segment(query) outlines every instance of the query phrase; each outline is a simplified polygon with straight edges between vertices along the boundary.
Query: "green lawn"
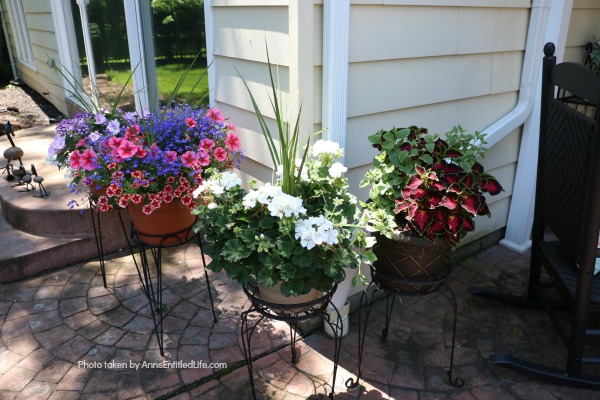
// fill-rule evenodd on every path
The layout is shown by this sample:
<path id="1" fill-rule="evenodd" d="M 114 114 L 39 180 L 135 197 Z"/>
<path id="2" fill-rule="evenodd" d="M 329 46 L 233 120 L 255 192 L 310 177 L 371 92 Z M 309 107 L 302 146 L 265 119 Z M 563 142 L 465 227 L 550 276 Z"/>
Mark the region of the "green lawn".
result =
<path id="1" fill-rule="evenodd" d="M 192 68 L 177 93 L 177 99 L 182 102 L 187 98 L 186 102 L 189 104 L 195 104 L 199 103 L 208 105 L 208 77 L 206 71 L 206 67 Z M 177 83 L 190 64 L 169 64 L 157 67 L 157 79 L 159 91 L 159 97 L 161 101 L 165 101 L 172 93 Z M 111 78 L 113 82 L 118 82 L 122 84 L 126 82 L 131 72 L 128 70 L 109 70 L 105 73 Z M 193 87 L 197 83 L 197 86 Z"/>

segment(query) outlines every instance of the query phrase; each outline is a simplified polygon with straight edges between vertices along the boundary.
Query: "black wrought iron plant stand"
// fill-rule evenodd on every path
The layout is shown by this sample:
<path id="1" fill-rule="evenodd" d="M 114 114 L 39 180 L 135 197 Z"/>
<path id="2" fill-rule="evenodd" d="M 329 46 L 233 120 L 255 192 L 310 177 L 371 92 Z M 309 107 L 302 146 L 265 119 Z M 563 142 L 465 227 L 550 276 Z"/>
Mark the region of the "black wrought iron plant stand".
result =
<path id="1" fill-rule="evenodd" d="M 459 389 L 464 385 L 464 379 L 457 376 L 453 378 L 453 366 L 457 319 L 457 304 L 455 294 L 447 282 L 452 269 L 452 263 L 448 262 L 434 279 L 423 281 L 407 280 L 389 276 L 381 277 L 372 265 L 370 267 L 372 280 L 362 293 L 360 301 L 359 314 L 358 357 L 358 373 L 356 379 L 350 378 L 346 381 L 346 386 L 350 389 L 357 389 L 360 385 L 360 380 L 364 379 L 362 369 L 362 359 L 367 328 L 370 315 L 379 291 L 385 292 L 386 302 L 385 322 L 381 338 L 383 342 L 387 341 L 393 307 L 397 297 L 420 297 L 440 293 L 449 303 L 453 312 L 453 321 L 452 340 L 450 354 L 450 364 L 447 372 L 448 384 Z M 374 284 L 374 290 L 370 290 Z M 363 323 L 363 312 L 365 314 Z"/>
<path id="2" fill-rule="evenodd" d="M 203 266 L 206 285 L 209 296 L 214 322 L 216 323 L 217 319 L 208 275 L 206 267 L 205 255 L 202 246 L 202 242 L 200 233 L 193 233 L 193 224 L 186 228 L 178 231 L 163 235 L 155 235 L 142 232 L 136 230 L 135 226 L 132 227 L 131 235 L 138 246 L 142 269 L 142 273 L 138 273 L 140 277 L 142 288 L 148 299 L 151 309 L 155 332 L 161 356 L 164 356 L 163 323 L 164 312 L 167 307 L 163 302 L 162 271 L 162 249 L 179 246 L 197 240 L 200 249 Z M 159 244 L 147 244 L 141 237 L 154 238 L 158 239 Z M 151 264 L 154 264 L 156 273 L 152 276 Z M 148 249 L 152 257 L 148 258 Z"/>
<path id="3" fill-rule="evenodd" d="M 333 399 L 342 338 L 342 321 L 339 312 L 333 303 L 331 303 L 331 299 L 337 288 L 337 284 L 328 292 L 319 298 L 308 302 L 295 304 L 276 304 L 261 299 L 256 285 L 252 284 L 242 287 L 251 304 L 248 310 L 241 312 L 241 332 L 244 355 L 249 374 L 253 397 L 256 399 L 253 371 L 251 345 L 251 340 L 257 326 L 266 318 L 283 321 L 289 324 L 291 339 L 291 361 L 294 365 L 300 357 L 296 348 L 298 325 L 301 321 L 309 320 L 316 317 L 321 316 L 331 329 L 334 335 L 334 362 L 332 383 L 329 398 Z M 329 315 L 326 311 L 328 307 L 334 308 L 336 320 L 332 321 Z M 248 318 L 251 313 L 259 313 L 258 319 L 254 322 L 250 322 Z"/>
<path id="4" fill-rule="evenodd" d="M 163 312 L 165 308 L 162 301 L 162 248 L 182 245 L 196 239 L 200 249 L 206 284 L 208 292 L 214 321 L 217 322 L 209 279 L 206 267 L 206 262 L 200 234 L 192 232 L 193 224 L 185 229 L 165 235 L 154 235 L 138 232 L 132 224 L 131 231 L 131 236 L 137 245 L 141 261 L 141 269 L 138 263 L 120 210 L 116 210 L 120 224 L 145 295 L 148 299 L 152 313 L 154 328 L 161 356 L 164 356 L 163 325 Z M 97 199 L 89 195 L 89 206 L 97 251 L 104 287 L 107 288 L 106 273 L 106 262 L 102 236 L 101 213 L 96 208 Z M 150 245 L 141 240 L 140 237 L 159 238 L 159 245 Z M 151 274 L 150 261 L 154 262 L 156 272 L 154 281 Z M 163 243 L 171 242 L 172 238 L 176 239 L 175 243 L 163 246 Z M 147 250 L 151 251 L 152 259 L 147 258 Z"/>

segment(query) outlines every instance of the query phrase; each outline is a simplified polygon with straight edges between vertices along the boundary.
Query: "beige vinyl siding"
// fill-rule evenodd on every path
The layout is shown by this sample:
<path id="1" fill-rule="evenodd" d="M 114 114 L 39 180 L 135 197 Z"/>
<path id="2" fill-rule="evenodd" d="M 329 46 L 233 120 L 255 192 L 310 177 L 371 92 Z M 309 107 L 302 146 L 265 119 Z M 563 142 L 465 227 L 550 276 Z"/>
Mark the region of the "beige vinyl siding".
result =
<path id="1" fill-rule="evenodd" d="M 272 162 L 253 109 L 251 101 L 238 72 L 246 79 L 251 90 L 273 133 L 278 134 L 269 97 L 270 85 L 265 46 L 268 45 L 270 59 L 279 74 L 283 103 L 288 108 L 287 112 L 293 119 L 301 102 L 303 116 L 301 127 L 305 139 L 318 126 L 321 118 L 321 101 L 322 5 L 305 2 L 271 1 L 253 1 L 213 0 L 215 84 L 214 88 L 216 105 L 235 124 L 243 140 L 247 158 L 243 166 L 243 175 L 257 178 L 261 181 L 270 181 L 272 177 Z"/>
<path id="2" fill-rule="evenodd" d="M 64 99 L 65 95 L 64 90 L 56 85 L 61 79 L 57 72 L 51 68 L 51 60 L 59 60 L 51 7 L 49 0 L 23 0 L 23 8 L 28 27 L 33 56 L 33 63 L 32 67 L 17 61 L 18 76 L 30 87 L 41 94 L 61 111 L 66 114 L 67 110 Z M 12 36 L 12 27 L 9 20 L 9 31 Z M 6 9 L 6 2 L 3 0 L 3 8 Z M 14 43 L 13 37 L 10 42 Z"/>
<path id="3" fill-rule="evenodd" d="M 586 57 L 585 44 L 595 40 L 600 40 L 600 1 L 596 0 L 575 0 L 571 16 L 565 51 L 564 60 L 579 63 L 583 63 Z"/>
<path id="4" fill-rule="evenodd" d="M 530 12 L 530 1 L 497 2 L 483 1 L 354 1 L 351 5 L 348 126 L 346 150 L 351 186 L 362 200 L 368 196 L 368 189 L 358 189 L 358 184 L 376 152 L 368 147 L 367 136 L 378 130 L 411 125 L 419 125 L 441 134 L 458 124 L 472 132 L 485 129 L 512 109 L 518 100 L 520 80 Z M 488 171 L 497 177 L 505 189 L 501 195 L 488 198 L 493 218 L 477 218 L 477 231 L 467 236 L 461 246 L 506 225 L 512 192 L 520 141 L 520 128 L 492 148 L 482 162 Z"/>

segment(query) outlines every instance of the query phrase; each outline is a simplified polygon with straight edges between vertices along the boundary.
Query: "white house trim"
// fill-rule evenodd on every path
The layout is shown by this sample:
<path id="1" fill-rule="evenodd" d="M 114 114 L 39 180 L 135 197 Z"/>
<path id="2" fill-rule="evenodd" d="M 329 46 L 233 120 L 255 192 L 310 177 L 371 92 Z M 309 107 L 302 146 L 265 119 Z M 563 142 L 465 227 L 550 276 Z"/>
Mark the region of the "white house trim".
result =
<path id="1" fill-rule="evenodd" d="M 323 75 L 322 98 L 322 117 L 323 137 L 336 142 L 344 148 L 346 144 L 347 122 L 348 71 L 349 47 L 350 0 L 341 0 L 337 1 L 324 1 L 323 31 Z"/>
<path id="2" fill-rule="evenodd" d="M 205 30 L 207 66 L 208 70 L 207 72 L 209 93 L 209 101 L 210 105 L 215 105 L 216 95 L 214 88 L 216 87 L 216 67 L 212 65 L 215 58 L 213 53 L 214 45 L 214 29 L 213 31 L 214 21 L 213 10 L 212 6 L 213 0 L 205 0 L 204 3 Z"/>
<path id="3" fill-rule="evenodd" d="M 540 89 L 535 91 L 533 111 L 529 113 L 523 128 L 516 175 L 506 230 L 505 237 L 499 244 L 521 253 L 527 251 L 531 246 L 530 235 L 533 222 L 533 215 L 535 191 L 539 130 L 539 122 L 541 95 Z M 552 0 L 543 42 L 553 42 L 556 47 L 556 55 L 558 63 L 563 60 L 570 18 L 573 6 L 573 0 Z M 531 56 L 536 57 L 540 65 L 543 55 L 542 48 L 544 44 L 539 44 L 537 48 L 531 51 Z M 536 83 L 534 89 L 540 87 L 541 79 L 541 67 L 538 67 L 536 74 L 532 76 Z"/>
<path id="4" fill-rule="evenodd" d="M 155 109 L 158 105 L 158 101 L 155 66 L 154 65 L 154 59 L 153 44 L 148 42 L 152 37 L 152 31 L 150 15 L 150 4 L 146 2 L 134 1 L 124 1 L 124 8 L 130 58 L 130 62 L 133 78 L 133 83 L 136 111 L 140 114 L 144 108 L 148 108 Z M 151 92 L 152 87 L 155 92 Z"/>
<path id="5" fill-rule="evenodd" d="M 82 80 L 81 71 L 79 67 L 79 59 L 73 23 L 65 23 L 65 21 L 73 21 L 69 0 L 51 0 L 52 15 L 54 23 L 57 42 L 57 51 L 60 58 L 59 63 L 56 67 L 62 71 L 62 76 L 72 77 L 75 82 L 71 82 L 74 86 L 72 88 L 67 82 L 63 82 L 64 93 L 66 98 L 73 98 L 71 91 L 77 90 Z"/>

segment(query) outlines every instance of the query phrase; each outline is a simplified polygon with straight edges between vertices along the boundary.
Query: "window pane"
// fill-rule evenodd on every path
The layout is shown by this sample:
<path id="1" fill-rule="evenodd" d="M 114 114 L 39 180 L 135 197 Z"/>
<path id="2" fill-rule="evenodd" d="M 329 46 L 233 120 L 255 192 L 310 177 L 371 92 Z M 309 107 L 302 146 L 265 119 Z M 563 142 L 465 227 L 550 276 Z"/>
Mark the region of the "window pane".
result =
<path id="1" fill-rule="evenodd" d="M 131 111 L 135 110 L 129 55 L 123 0 L 91 0 L 86 7 L 93 59 L 95 70 L 95 84 L 100 96 L 100 105 L 109 110 L 115 103 L 125 111 Z M 87 94 L 92 96 L 92 88 L 94 84 L 89 81 L 89 65 L 86 53 L 84 37 L 85 32 L 82 24 L 79 6 L 75 0 L 71 0 L 72 9 L 83 78 L 83 86 Z"/>
<path id="2" fill-rule="evenodd" d="M 181 102 L 208 104 L 208 77 L 206 73 L 205 33 L 204 24 L 204 9 L 202 0 L 182 0 L 178 1 L 166 0 L 155 0 L 151 2 L 155 48 L 156 71 L 160 105 L 162 106 L 172 93 L 179 79 L 198 54 L 200 54 L 178 92 L 176 99 Z"/>

